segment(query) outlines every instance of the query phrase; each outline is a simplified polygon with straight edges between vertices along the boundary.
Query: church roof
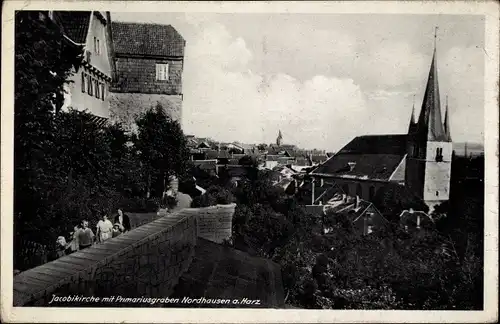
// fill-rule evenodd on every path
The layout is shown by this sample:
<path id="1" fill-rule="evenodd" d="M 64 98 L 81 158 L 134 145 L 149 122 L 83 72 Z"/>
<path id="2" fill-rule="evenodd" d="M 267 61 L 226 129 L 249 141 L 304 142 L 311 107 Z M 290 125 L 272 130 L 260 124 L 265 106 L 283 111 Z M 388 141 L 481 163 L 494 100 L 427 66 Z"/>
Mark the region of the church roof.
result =
<path id="1" fill-rule="evenodd" d="M 442 122 L 438 77 L 436 53 L 436 49 L 434 49 L 430 70 L 421 110 L 418 123 L 418 131 L 422 136 L 425 135 L 426 139 L 430 141 L 448 141 Z"/>
<path id="2" fill-rule="evenodd" d="M 313 171 L 311 175 L 326 175 L 336 177 L 367 180 L 389 181 L 390 177 L 400 164 L 406 153 L 406 149 L 407 135 L 371 135 L 357 137 L 350 142 L 337 153 Z"/>

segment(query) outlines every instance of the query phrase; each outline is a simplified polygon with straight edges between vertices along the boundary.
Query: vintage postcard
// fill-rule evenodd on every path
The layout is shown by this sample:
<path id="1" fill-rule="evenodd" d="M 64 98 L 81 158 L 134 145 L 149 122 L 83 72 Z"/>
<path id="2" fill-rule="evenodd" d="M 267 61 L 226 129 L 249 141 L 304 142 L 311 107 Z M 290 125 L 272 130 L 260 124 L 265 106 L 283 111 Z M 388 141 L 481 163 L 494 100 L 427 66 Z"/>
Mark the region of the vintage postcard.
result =
<path id="1" fill-rule="evenodd" d="M 493 1 L 461 2 L 251 2 L 5 1 L 2 10 L 2 121 L 1 314 L 3 322 L 204 322 L 496 322 L 498 318 L 498 154 L 499 4 Z"/>

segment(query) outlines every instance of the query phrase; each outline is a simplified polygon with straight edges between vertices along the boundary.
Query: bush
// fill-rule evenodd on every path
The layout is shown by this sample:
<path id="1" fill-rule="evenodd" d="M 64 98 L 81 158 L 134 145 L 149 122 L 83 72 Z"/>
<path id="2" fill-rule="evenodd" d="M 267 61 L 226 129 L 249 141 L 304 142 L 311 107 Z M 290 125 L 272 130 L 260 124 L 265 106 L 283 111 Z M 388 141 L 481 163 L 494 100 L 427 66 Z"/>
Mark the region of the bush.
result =
<path id="1" fill-rule="evenodd" d="M 234 198 L 231 192 L 227 189 L 223 187 L 219 186 L 211 186 L 203 195 L 195 197 L 192 202 L 190 207 L 197 208 L 203 207 L 214 206 L 220 204 L 230 204 L 234 202 Z"/>

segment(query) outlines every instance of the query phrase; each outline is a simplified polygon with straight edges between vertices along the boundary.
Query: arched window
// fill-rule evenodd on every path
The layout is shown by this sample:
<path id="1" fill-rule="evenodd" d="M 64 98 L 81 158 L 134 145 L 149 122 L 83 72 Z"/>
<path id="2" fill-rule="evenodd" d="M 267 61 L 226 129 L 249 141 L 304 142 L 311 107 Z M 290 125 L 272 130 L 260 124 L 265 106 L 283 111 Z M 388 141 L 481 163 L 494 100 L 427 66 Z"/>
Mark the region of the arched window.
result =
<path id="1" fill-rule="evenodd" d="M 374 199 L 375 195 L 375 188 L 374 186 L 370 186 L 369 189 L 369 198 L 371 202 Z"/>
<path id="2" fill-rule="evenodd" d="M 345 185 L 342 185 L 342 189 L 346 195 L 349 195 L 349 186 L 347 184 L 343 184 Z"/>
<path id="3" fill-rule="evenodd" d="M 356 195 L 360 197 L 362 197 L 362 192 L 363 192 L 361 184 L 358 183 L 357 186 L 356 191 Z"/>

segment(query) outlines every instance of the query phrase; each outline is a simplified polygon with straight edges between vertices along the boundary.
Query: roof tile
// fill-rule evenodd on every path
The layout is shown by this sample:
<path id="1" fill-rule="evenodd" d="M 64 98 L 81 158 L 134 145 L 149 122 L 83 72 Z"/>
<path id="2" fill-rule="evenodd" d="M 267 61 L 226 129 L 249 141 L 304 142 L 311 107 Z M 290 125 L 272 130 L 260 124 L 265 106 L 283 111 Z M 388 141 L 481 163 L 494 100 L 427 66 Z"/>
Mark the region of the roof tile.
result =
<path id="1" fill-rule="evenodd" d="M 344 148 L 313 171 L 313 174 L 327 174 L 340 177 L 388 181 L 393 172 L 394 172 L 406 154 L 406 135 L 378 135 L 374 136 L 363 136 L 357 137 L 347 144 Z M 351 170 L 349 164 L 354 165 Z"/>
<path id="2" fill-rule="evenodd" d="M 86 42 L 87 34 L 88 33 L 91 14 L 91 11 L 54 11 L 54 20 L 61 25 L 66 36 L 76 43 L 82 44 Z"/>
<path id="3" fill-rule="evenodd" d="M 185 41 L 175 28 L 170 25 L 136 23 L 112 22 L 112 36 L 114 44 L 114 50 L 117 55 L 127 56 L 128 55 L 134 55 L 178 57 L 183 57 L 184 53 Z"/>

